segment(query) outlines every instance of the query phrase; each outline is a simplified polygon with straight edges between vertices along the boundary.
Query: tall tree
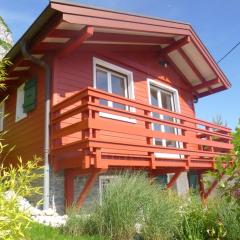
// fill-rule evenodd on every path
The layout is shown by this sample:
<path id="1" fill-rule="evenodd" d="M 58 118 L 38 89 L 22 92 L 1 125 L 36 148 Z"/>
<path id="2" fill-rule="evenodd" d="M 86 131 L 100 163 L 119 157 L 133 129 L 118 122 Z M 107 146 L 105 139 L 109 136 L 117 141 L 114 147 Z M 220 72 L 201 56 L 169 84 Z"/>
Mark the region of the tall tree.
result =
<path id="1" fill-rule="evenodd" d="M 13 44 L 12 34 L 9 28 L 1 16 L 0 17 L 0 60 L 2 59 L 11 48 Z"/>

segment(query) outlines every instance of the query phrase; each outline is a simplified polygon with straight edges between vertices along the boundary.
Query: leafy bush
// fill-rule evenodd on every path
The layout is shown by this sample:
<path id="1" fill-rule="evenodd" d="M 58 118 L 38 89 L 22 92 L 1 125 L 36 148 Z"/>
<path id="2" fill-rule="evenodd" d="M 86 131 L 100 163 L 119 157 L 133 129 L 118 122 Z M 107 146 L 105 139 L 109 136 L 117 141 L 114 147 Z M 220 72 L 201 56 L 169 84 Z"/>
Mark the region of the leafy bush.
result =
<path id="1" fill-rule="evenodd" d="M 239 240 L 240 238 L 240 224 L 239 213 L 240 215 L 239 207 L 237 203 L 233 201 L 230 202 L 225 199 L 217 199 L 216 201 L 215 199 L 213 206 L 212 206 L 217 212 L 218 219 L 216 220 L 219 226 L 220 223 L 226 234 L 225 239 L 230 240 Z"/>
<path id="2" fill-rule="evenodd" d="M 194 196 L 189 196 L 186 200 L 182 205 L 180 210 L 181 214 L 182 220 L 176 233 L 176 237 L 177 239 L 186 240 L 197 240 L 208 239 L 208 234 L 207 230 L 212 228 L 214 224 L 215 218 L 216 220 L 215 212 L 212 212 L 210 208 L 202 203 L 199 197 L 192 195 Z"/>
<path id="3" fill-rule="evenodd" d="M 29 225 L 31 221 L 29 217 L 23 212 L 19 208 L 18 204 L 19 196 L 28 197 L 34 194 L 40 193 L 40 187 L 33 187 L 31 183 L 42 177 L 41 174 L 35 173 L 40 167 L 38 166 L 39 160 L 34 158 L 34 161 L 29 161 L 25 164 L 23 164 L 21 159 L 19 159 L 17 167 L 9 166 L 11 167 L 7 168 L 2 165 L 0 167 L 0 231 L 0 239 L 6 239 L 10 240 L 14 239 L 24 239 L 24 231 Z"/>

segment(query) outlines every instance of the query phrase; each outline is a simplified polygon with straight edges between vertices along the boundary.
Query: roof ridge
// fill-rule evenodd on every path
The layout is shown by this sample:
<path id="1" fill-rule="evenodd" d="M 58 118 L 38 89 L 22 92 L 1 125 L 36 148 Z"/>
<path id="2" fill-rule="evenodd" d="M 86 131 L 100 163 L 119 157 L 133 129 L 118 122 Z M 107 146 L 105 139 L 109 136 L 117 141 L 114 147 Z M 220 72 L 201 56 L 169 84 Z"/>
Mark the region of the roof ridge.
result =
<path id="1" fill-rule="evenodd" d="M 191 26 L 191 24 L 189 23 L 176 20 L 171 20 L 163 18 L 155 17 L 142 14 L 132 12 L 128 12 L 124 10 L 116 10 L 114 9 L 97 6 L 87 4 L 83 4 L 75 1 L 73 0 L 49 0 L 50 3 L 56 3 L 69 5 L 81 7 L 85 8 L 89 8 L 93 9 L 102 10 L 106 11 L 111 12 L 122 14 L 125 14 L 133 16 L 140 17 L 157 20 L 161 21 L 172 22 L 174 23 L 187 25 Z"/>

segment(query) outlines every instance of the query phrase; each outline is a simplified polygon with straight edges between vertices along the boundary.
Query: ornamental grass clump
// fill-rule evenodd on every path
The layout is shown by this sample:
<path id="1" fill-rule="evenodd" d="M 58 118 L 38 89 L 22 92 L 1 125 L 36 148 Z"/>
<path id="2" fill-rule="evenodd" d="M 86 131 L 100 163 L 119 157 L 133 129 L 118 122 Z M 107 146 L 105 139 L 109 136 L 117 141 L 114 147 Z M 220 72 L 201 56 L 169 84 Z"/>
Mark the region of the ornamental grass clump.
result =
<path id="1" fill-rule="evenodd" d="M 156 185 L 151 187 L 157 188 L 147 205 L 144 208 L 144 220 L 141 234 L 144 240 L 157 240 L 174 239 L 174 234 L 180 222 L 180 212 L 179 212 L 181 201 L 182 199 L 177 196 L 176 193 L 168 190 L 160 190 L 158 186 Z"/>
<path id="2" fill-rule="evenodd" d="M 145 208 L 148 208 L 149 204 L 153 195 L 155 194 L 156 188 L 151 186 L 150 182 L 146 180 L 146 176 L 141 173 L 132 173 L 128 172 L 123 174 L 111 182 L 106 189 L 103 195 L 102 205 L 98 206 L 94 214 L 95 221 L 97 224 L 97 228 L 100 235 L 107 237 L 111 239 L 120 240 L 126 240 L 133 239 L 136 233 L 135 225 L 138 224 L 142 225 L 144 221 Z"/>
<path id="3" fill-rule="evenodd" d="M 97 204 L 93 212 L 89 215 L 83 214 L 82 210 L 78 211 L 70 215 L 67 225 L 63 229 L 64 232 L 75 236 L 83 234 L 104 236 L 104 239 L 125 240 L 133 239 L 138 237 L 142 237 L 147 240 L 171 239 L 180 221 L 180 215 L 178 211 L 179 205 L 179 199 L 173 192 L 162 190 L 162 186 L 151 182 L 149 180 L 145 173 L 129 172 L 125 172 L 120 175 L 109 183 L 103 194 L 102 204 Z"/>
<path id="4" fill-rule="evenodd" d="M 19 200 L 23 197 L 29 197 L 35 194 L 40 194 L 41 190 L 39 187 L 32 186 L 32 183 L 43 176 L 36 171 L 40 169 L 39 164 L 39 160 L 35 159 L 24 164 L 19 157 L 17 167 L 11 166 L 7 168 L 2 165 L 0 167 L 0 239 L 8 240 L 25 239 L 25 235 L 24 233 L 29 226 L 31 220 L 29 216 L 19 208 Z"/>

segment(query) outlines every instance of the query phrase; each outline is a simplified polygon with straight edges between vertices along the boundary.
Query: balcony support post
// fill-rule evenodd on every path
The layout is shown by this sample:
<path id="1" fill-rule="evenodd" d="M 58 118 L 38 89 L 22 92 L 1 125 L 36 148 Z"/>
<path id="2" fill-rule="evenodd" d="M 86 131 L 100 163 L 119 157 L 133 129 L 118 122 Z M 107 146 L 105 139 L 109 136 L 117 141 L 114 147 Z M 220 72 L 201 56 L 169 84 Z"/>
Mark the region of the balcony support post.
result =
<path id="1" fill-rule="evenodd" d="M 199 190 L 200 196 L 203 202 L 205 199 L 205 190 L 204 186 L 202 173 L 200 173 L 198 174 L 198 178 Z"/>
<path id="2" fill-rule="evenodd" d="M 65 199 L 65 206 L 66 208 L 71 206 L 73 204 L 74 198 L 74 175 L 72 171 L 70 170 L 65 170 L 64 175 L 65 175 L 64 178 L 64 183 L 65 187 L 64 185 L 65 191 L 64 190 Z"/>
<path id="3" fill-rule="evenodd" d="M 88 178 L 83 188 L 83 189 L 80 194 L 76 203 L 76 207 L 79 208 L 81 208 L 88 195 L 92 188 L 99 174 L 105 171 L 104 169 L 94 169 Z"/>
<path id="4" fill-rule="evenodd" d="M 203 177 L 202 173 L 199 173 L 198 177 L 199 187 L 200 194 L 202 201 L 206 201 L 206 200 L 216 187 L 219 181 L 218 180 L 214 180 L 211 185 L 208 189 L 209 190 L 205 191 L 204 183 L 203 181 Z M 222 174 L 221 179 L 223 176 Z"/>
<path id="5" fill-rule="evenodd" d="M 175 172 L 175 173 L 172 177 L 170 181 L 167 185 L 166 187 L 167 189 L 172 187 L 176 182 L 181 173 L 181 171 L 177 171 L 179 172 Z"/>

